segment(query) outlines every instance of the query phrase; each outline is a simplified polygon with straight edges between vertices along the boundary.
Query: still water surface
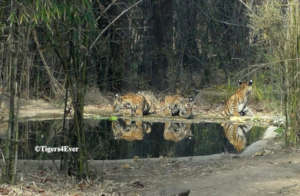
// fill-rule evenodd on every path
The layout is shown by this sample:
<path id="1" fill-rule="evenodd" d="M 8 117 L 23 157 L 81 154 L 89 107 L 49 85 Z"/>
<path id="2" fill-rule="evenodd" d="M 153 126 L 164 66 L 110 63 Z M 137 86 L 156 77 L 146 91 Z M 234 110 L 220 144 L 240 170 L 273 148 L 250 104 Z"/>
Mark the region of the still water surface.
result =
<path id="1" fill-rule="evenodd" d="M 217 123 L 200 123 L 194 124 L 171 122 L 167 122 L 153 123 L 141 121 L 134 121 L 119 119 L 117 121 L 101 120 L 85 120 L 86 141 L 86 145 L 89 155 L 89 159 L 102 160 L 125 159 L 137 156 L 141 158 L 166 156 L 171 157 L 177 157 L 207 155 L 225 152 L 238 153 L 242 152 L 247 146 L 261 138 L 265 130 L 263 127 L 253 127 L 249 125 L 236 125 L 228 123 L 219 124 Z M 63 134 L 62 129 L 63 120 L 52 120 L 48 121 L 30 121 L 19 124 L 19 136 L 21 143 L 19 150 L 19 159 L 60 159 L 60 153 L 47 153 L 35 152 L 35 146 L 45 146 L 54 147 L 66 145 L 76 147 L 76 142 L 70 140 L 67 133 Z M 68 121 L 67 128 L 71 126 Z M 1 142 L 3 145 L 3 134 Z"/>

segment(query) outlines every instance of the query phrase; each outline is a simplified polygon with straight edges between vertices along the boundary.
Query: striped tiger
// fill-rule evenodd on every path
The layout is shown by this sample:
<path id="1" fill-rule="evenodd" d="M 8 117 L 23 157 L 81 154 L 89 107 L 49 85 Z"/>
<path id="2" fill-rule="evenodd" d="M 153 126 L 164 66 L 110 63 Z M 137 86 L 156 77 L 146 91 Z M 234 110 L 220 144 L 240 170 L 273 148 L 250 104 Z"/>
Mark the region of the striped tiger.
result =
<path id="1" fill-rule="evenodd" d="M 120 111 L 125 113 L 128 110 L 130 110 L 131 115 L 143 116 L 145 114 L 149 113 L 149 109 L 150 109 L 149 105 L 146 100 L 144 96 L 139 94 L 131 93 L 129 93 L 122 96 L 119 96 L 117 93 L 113 104 L 113 108 L 114 112 L 120 112 Z"/>
<path id="2" fill-rule="evenodd" d="M 181 116 L 186 118 L 190 118 L 192 117 L 193 99 L 191 98 L 185 98 L 180 95 L 167 95 L 169 96 L 165 96 L 164 100 L 161 103 L 162 106 L 161 106 L 163 114 L 167 116 Z"/>
<path id="3" fill-rule="evenodd" d="M 226 103 L 222 114 L 225 116 L 237 116 L 252 115 L 252 111 L 248 108 L 248 103 L 249 97 L 252 91 L 252 85 L 253 81 L 251 80 L 248 82 L 241 82 L 239 79 L 239 87 L 235 93 L 230 97 Z"/>

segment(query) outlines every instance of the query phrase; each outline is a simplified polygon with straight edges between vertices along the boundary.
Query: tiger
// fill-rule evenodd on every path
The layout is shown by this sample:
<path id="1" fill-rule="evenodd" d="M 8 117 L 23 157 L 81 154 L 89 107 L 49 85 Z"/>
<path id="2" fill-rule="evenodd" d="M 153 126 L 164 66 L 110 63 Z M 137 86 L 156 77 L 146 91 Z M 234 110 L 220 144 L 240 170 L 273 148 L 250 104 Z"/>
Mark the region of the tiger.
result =
<path id="1" fill-rule="evenodd" d="M 191 98 L 185 98 L 180 95 L 167 95 L 161 103 L 162 106 L 161 109 L 164 115 L 171 116 L 183 116 L 181 117 L 191 118 L 192 116 L 193 99 Z"/>
<path id="2" fill-rule="evenodd" d="M 224 130 L 225 136 L 228 140 L 234 147 L 237 151 L 237 152 L 241 152 L 246 146 L 247 142 L 247 138 L 246 138 L 245 134 L 251 130 L 252 126 L 252 125 L 241 124 L 237 124 L 229 123 L 225 122 L 227 123 L 222 123 L 221 126 L 222 126 Z"/>
<path id="3" fill-rule="evenodd" d="M 112 124 L 112 129 L 114 137 L 117 140 L 123 139 L 127 141 L 143 140 L 145 132 L 146 133 L 148 134 L 151 133 L 151 127 L 150 123 L 139 121 L 135 121 L 119 119 L 117 121 L 113 121 Z"/>
<path id="4" fill-rule="evenodd" d="M 149 108 L 147 108 L 147 110 L 149 114 L 153 114 L 157 112 L 159 108 L 160 104 L 159 100 L 156 97 L 153 93 L 154 92 L 148 91 L 138 91 L 137 95 L 138 94 L 144 96 L 146 100 L 147 104 L 147 106 L 149 106 Z"/>
<path id="5" fill-rule="evenodd" d="M 178 142 L 184 139 L 185 138 L 191 138 L 193 135 L 191 131 L 191 124 L 189 123 L 180 123 L 170 122 L 166 122 L 164 128 L 164 139 L 167 140 L 175 142 Z"/>
<path id="6" fill-rule="evenodd" d="M 114 112 L 118 112 L 122 111 L 125 115 L 128 111 L 129 110 L 131 115 L 143 116 L 144 114 L 148 114 L 149 112 L 150 107 L 145 98 L 143 95 L 133 93 L 129 93 L 122 96 L 119 96 L 117 93 L 113 104 L 113 110 Z"/>
<path id="7" fill-rule="evenodd" d="M 223 116 L 236 116 L 253 115 L 252 111 L 248 108 L 248 103 L 249 97 L 252 91 L 252 85 L 253 81 L 251 80 L 248 82 L 241 82 L 239 79 L 239 87 L 235 93 L 228 99 L 225 105 L 224 109 L 222 113 Z"/>

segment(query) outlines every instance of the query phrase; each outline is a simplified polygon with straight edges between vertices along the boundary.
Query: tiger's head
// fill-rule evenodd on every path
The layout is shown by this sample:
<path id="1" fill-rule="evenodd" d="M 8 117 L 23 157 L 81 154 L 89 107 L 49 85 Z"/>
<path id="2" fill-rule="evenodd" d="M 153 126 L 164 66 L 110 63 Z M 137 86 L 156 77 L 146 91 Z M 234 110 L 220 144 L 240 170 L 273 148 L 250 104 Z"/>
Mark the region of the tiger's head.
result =
<path id="1" fill-rule="evenodd" d="M 122 134 L 122 132 L 126 131 L 125 130 L 125 126 L 126 127 L 124 122 L 122 122 L 124 121 L 119 119 L 116 121 L 112 121 L 112 129 L 114 137 L 115 140 L 116 138 L 116 140 L 121 138 Z"/>
<path id="2" fill-rule="evenodd" d="M 194 103 L 194 99 L 191 97 L 183 99 L 181 106 L 179 110 L 180 114 L 179 115 L 187 118 L 191 118 L 192 116 L 192 110 Z"/>
<path id="3" fill-rule="evenodd" d="M 191 124 L 189 123 L 180 123 L 170 122 L 166 122 L 165 124 L 164 135 L 164 139 L 167 140 L 175 142 L 178 142 L 184 139 L 184 138 L 188 138 L 191 139 L 193 135 L 191 129 Z"/>
<path id="4" fill-rule="evenodd" d="M 254 81 L 250 80 L 247 82 L 242 82 L 240 79 L 239 81 L 239 87 L 238 92 L 243 95 L 246 96 L 250 95 L 252 91 L 252 86 L 253 82 Z"/>
<path id="5" fill-rule="evenodd" d="M 114 111 L 117 112 L 121 109 L 130 109 L 131 107 L 129 103 L 125 102 L 124 101 L 123 97 L 118 94 L 117 95 L 116 93 L 114 102 L 113 107 Z"/>

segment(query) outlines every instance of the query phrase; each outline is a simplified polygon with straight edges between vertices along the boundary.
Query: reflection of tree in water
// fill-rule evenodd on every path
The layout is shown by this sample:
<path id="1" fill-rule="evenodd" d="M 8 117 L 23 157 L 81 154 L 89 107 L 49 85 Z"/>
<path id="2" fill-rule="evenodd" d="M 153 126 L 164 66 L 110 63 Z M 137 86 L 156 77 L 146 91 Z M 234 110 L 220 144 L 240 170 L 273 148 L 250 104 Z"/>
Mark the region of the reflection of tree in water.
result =
<path id="1" fill-rule="evenodd" d="M 87 143 L 86 143 L 88 151 L 89 157 L 89 159 L 113 159 L 114 156 L 119 154 L 119 148 L 115 147 L 119 145 L 114 139 L 113 135 L 111 131 L 111 122 L 109 121 L 87 120 L 85 120 L 85 128 L 87 132 L 86 137 Z"/>
<path id="2" fill-rule="evenodd" d="M 191 138 L 189 137 L 193 136 L 191 130 L 191 124 L 189 123 L 179 123 L 171 122 L 167 122 L 165 123 L 164 132 L 164 139 L 167 140 L 171 141 L 178 142 L 184 139 L 185 138 Z"/>
<path id="3" fill-rule="evenodd" d="M 19 134 L 18 138 L 19 146 L 19 150 L 18 155 L 20 159 L 38 159 L 49 158 L 54 157 L 54 153 L 50 154 L 44 153 L 37 153 L 33 150 L 35 146 L 51 146 L 53 147 L 58 146 L 58 139 L 62 131 L 62 120 L 52 120 L 50 121 L 31 121 L 21 122 L 18 124 Z M 8 122 L 0 123 L 0 133 L 1 143 L 7 139 Z"/>
<path id="4" fill-rule="evenodd" d="M 228 140 L 234 147 L 238 152 L 240 152 L 246 147 L 247 143 L 246 133 L 250 131 L 252 127 L 252 125 L 242 124 L 235 124 L 228 122 L 224 123 L 221 124 L 221 125 L 224 129 L 225 136 Z"/>
<path id="5" fill-rule="evenodd" d="M 125 141 L 143 140 L 145 133 L 149 134 L 150 132 L 151 134 L 151 127 L 150 123 L 141 121 L 140 120 L 136 121 L 118 119 L 117 121 L 113 121 L 112 124 L 112 129 L 115 139 L 119 140 L 122 139 L 127 140 Z"/>

